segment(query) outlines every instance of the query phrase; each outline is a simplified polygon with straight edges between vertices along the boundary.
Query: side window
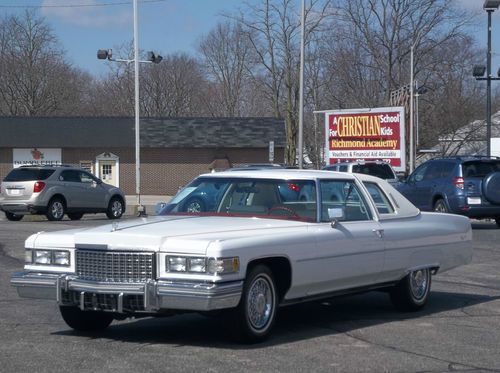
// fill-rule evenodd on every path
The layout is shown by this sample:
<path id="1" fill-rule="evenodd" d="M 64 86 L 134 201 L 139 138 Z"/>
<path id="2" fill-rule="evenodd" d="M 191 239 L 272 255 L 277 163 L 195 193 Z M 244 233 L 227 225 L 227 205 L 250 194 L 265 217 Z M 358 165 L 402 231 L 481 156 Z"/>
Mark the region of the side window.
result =
<path id="1" fill-rule="evenodd" d="M 79 175 L 77 171 L 71 170 L 67 170 L 62 172 L 59 178 L 61 181 L 72 182 L 81 182 L 80 176 Z"/>
<path id="2" fill-rule="evenodd" d="M 440 177 L 440 166 L 439 162 L 434 162 L 430 164 L 426 171 L 424 175 L 424 180 L 432 180 L 436 179 Z"/>
<path id="3" fill-rule="evenodd" d="M 342 172 L 347 172 L 348 170 L 348 166 L 346 165 L 341 165 L 343 166 L 339 166 L 339 171 Z"/>
<path id="4" fill-rule="evenodd" d="M 455 167 L 455 163 L 449 162 L 442 162 L 440 173 L 440 177 L 443 178 L 448 178 L 453 171 Z"/>
<path id="5" fill-rule="evenodd" d="M 369 182 L 365 182 L 364 184 L 373 200 L 377 209 L 380 214 L 385 214 L 394 213 L 395 210 L 384 192 L 376 183 Z"/>
<path id="6" fill-rule="evenodd" d="M 409 182 L 419 182 L 423 180 L 424 179 L 424 175 L 426 172 L 429 165 L 430 164 L 424 164 L 419 167 L 416 170 L 410 177 L 409 180 Z"/>
<path id="7" fill-rule="evenodd" d="M 370 220 L 371 216 L 365 200 L 354 182 L 349 180 L 323 180 L 320 182 L 321 194 L 321 209 L 322 207 L 321 217 L 322 221 L 329 221 L 328 214 L 328 208 L 343 208 L 344 212 L 344 218 L 339 220 L 346 221 L 355 221 Z"/>
<path id="8" fill-rule="evenodd" d="M 80 176 L 81 182 L 86 183 L 90 183 L 94 182 L 94 178 L 89 174 L 85 172 L 79 172 Z"/>

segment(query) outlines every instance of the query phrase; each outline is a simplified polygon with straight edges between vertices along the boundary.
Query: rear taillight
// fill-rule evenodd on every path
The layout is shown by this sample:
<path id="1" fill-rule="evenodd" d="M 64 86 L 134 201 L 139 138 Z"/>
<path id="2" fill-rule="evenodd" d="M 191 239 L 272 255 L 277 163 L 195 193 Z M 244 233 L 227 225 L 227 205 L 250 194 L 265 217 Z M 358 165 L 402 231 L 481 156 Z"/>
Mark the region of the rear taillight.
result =
<path id="1" fill-rule="evenodd" d="M 45 183 L 40 181 L 36 181 L 38 182 L 35 182 L 33 192 L 36 193 L 41 192 L 45 186 Z"/>
<path id="2" fill-rule="evenodd" d="M 300 192 L 300 186 L 294 183 L 289 183 L 288 185 L 289 189 L 290 189 L 295 192 L 297 193 Z"/>
<path id="3" fill-rule="evenodd" d="M 453 180 L 453 184 L 454 184 L 456 188 L 463 189 L 464 189 L 464 179 L 461 177 L 455 177 Z"/>

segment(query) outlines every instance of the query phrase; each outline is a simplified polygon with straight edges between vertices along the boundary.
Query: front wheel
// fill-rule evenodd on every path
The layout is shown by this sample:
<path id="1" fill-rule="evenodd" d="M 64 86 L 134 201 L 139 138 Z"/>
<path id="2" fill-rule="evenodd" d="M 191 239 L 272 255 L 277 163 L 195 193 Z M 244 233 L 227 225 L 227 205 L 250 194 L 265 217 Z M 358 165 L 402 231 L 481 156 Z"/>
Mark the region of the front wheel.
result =
<path id="1" fill-rule="evenodd" d="M 23 215 L 17 215 L 9 212 L 5 212 L 5 214 L 6 218 L 10 221 L 20 221 L 23 217 Z"/>
<path id="2" fill-rule="evenodd" d="M 435 212 L 446 213 L 448 212 L 448 209 L 444 200 L 442 199 L 438 199 L 434 205 L 434 209 L 433 209 Z"/>
<path id="3" fill-rule="evenodd" d="M 431 274 L 429 269 L 427 268 L 413 271 L 403 278 L 390 292 L 391 301 L 397 309 L 404 311 L 417 311 L 424 307 L 428 300 L 431 286 Z"/>
<path id="4" fill-rule="evenodd" d="M 72 220 L 79 220 L 83 217 L 83 213 L 69 213 L 67 214 L 71 221 Z"/>
<path id="5" fill-rule="evenodd" d="M 275 321 L 277 309 L 277 294 L 275 282 L 272 273 L 268 267 L 263 265 L 258 265 L 250 271 L 244 285 L 242 297 L 239 305 L 235 312 L 240 335 L 246 342 L 257 342 L 267 338 Z"/>
<path id="6" fill-rule="evenodd" d="M 119 198 L 115 197 L 110 200 L 106 213 L 106 214 L 109 219 L 118 219 L 123 215 L 124 209 L 124 205 L 123 201 Z"/>
<path id="7" fill-rule="evenodd" d="M 58 198 L 53 198 L 49 203 L 47 209 L 46 217 L 51 221 L 61 221 L 65 213 L 65 208 L 64 204 L 62 200 Z"/>
<path id="8" fill-rule="evenodd" d="M 83 311 L 76 307 L 68 306 L 60 306 L 61 315 L 66 324 L 73 329 L 80 331 L 91 331 L 102 330 L 106 328 L 110 325 L 113 320 L 113 316 L 108 313 L 96 311 Z"/>

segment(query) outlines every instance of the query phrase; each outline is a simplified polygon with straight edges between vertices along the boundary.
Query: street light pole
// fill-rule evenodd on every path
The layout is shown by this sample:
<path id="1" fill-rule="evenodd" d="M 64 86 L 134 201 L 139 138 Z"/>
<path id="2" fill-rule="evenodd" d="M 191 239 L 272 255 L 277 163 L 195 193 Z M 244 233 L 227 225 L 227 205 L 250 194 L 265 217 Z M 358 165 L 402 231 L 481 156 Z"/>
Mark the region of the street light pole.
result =
<path id="1" fill-rule="evenodd" d="M 301 33 L 300 56 L 300 64 L 299 101 L 299 125 L 298 148 L 298 162 L 299 169 L 303 169 L 303 123 L 304 113 L 303 109 L 304 103 L 304 58 L 304 49 L 305 16 L 305 0 L 302 0 L 301 23 Z"/>
<path id="2" fill-rule="evenodd" d="M 409 145 L 409 173 L 413 172 L 415 159 L 414 158 L 414 102 L 413 104 L 414 98 L 414 45 L 416 44 L 412 44 L 410 51 L 410 111 L 410 129 L 409 134 L 410 138 Z"/>
<path id="3" fill-rule="evenodd" d="M 488 16 L 488 32 L 487 30 L 488 35 L 487 60 L 487 109 L 486 107 L 487 115 L 487 156 L 490 157 L 491 155 L 491 17 L 494 9 L 486 9 Z"/>
<path id="4" fill-rule="evenodd" d="M 134 59 L 121 59 L 113 58 L 112 49 L 101 49 L 97 51 L 97 58 L 110 61 L 128 63 L 126 64 L 134 63 L 134 73 L 135 77 L 134 81 L 135 105 L 134 109 L 135 115 L 135 160 L 136 186 L 135 190 L 137 197 L 137 212 L 138 216 L 145 216 L 146 214 L 145 208 L 141 203 L 140 186 L 141 188 L 140 165 L 140 112 L 139 89 L 139 63 L 152 63 L 157 64 L 161 62 L 163 58 L 162 56 L 151 51 L 147 53 L 148 59 L 144 61 L 139 60 L 138 15 L 138 9 L 137 0 L 133 0 L 133 8 L 134 48 Z"/>
<path id="5" fill-rule="evenodd" d="M 133 9 L 134 41 L 134 56 L 135 92 L 135 161 L 137 208 L 138 215 L 141 216 L 145 214 L 145 207 L 141 204 L 140 191 L 141 182 L 140 171 L 140 113 L 139 90 L 139 58 L 138 23 L 138 11 L 137 0 L 133 0 Z"/>

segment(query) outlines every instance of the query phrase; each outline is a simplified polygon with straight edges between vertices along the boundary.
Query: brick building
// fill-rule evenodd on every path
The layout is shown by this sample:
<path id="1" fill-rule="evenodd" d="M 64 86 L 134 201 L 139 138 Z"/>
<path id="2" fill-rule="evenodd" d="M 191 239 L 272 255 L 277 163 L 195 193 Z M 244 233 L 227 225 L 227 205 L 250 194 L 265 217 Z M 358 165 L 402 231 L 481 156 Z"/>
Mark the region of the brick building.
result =
<path id="1" fill-rule="evenodd" d="M 181 187 L 198 174 L 209 172 L 213 169 L 221 169 L 253 163 L 267 163 L 270 158 L 270 141 L 274 143 L 274 162 L 282 163 L 284 159 L 285 127 L 283 120 L 272 118 L 142 118 L 141 123 L 140 139 L 141 147 L 141 195 L 173 195 Z M 120 186 L 127 195 L 135 194 L 135 133 L 134 117 L 0 117 L 0 180 L 13 168 L 22 164 L 39 163 L 44 164 L 59 163 L 77 165 L 87 169 L 108 183 Z"/>

